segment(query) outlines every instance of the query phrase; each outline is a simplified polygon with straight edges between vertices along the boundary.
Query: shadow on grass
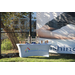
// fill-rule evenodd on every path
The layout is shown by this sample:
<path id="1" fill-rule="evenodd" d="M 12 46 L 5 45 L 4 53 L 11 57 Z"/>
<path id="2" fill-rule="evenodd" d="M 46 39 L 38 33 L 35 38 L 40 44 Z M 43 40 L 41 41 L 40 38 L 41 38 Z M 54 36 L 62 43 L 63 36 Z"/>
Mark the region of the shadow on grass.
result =
<path id="1" fill-rule="evenodd" d="M 57 55 L 59 54 L 53 54 L 55 55 L 51 55 L 48 57 L 38 56 L 34 56 L 27 57 L 25 58 L 30 58 L 43 59 L 75 59 L 75 55 L 71 54 L 61 54 Z"/>

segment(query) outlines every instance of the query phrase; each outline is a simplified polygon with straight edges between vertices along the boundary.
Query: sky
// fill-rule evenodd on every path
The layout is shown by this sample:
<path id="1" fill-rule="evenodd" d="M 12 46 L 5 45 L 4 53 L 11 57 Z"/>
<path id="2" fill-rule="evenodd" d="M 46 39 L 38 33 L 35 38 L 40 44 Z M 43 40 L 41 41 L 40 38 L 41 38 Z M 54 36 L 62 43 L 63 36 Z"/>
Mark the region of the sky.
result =
<path id="1" fill-rule="evenodd" d="M 36 17 L 36 12 L 32 12 L 34 13 L 33 16 L 34 17 Z"/>

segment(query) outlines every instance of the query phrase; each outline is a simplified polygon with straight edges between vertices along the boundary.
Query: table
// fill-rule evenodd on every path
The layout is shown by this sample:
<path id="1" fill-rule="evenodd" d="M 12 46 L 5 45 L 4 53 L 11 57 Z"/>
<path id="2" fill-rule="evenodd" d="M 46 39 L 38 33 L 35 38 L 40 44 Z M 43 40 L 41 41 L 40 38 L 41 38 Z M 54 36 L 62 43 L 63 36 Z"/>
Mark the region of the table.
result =
<path id="1" fill-rule="evenodd" d="M 19 56 L 22 57 L 35 56 L 42 56 L 49 57 L 49 48 L 51 44 L 47 44 L 43 43 L 45 44 L 16 44 L 18 48 L 19 52 Z"/>

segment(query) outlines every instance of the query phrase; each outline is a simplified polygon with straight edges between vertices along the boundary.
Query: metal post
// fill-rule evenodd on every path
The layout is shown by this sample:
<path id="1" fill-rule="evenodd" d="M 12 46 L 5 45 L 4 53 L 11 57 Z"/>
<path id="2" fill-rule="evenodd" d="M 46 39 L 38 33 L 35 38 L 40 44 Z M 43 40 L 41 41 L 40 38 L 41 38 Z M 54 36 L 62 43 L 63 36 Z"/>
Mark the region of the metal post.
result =
<path id="1" fill-rule="evenodd" d="M 0 59 L 1 57 L 1 11 L 0 13 Z"/>
<path id="2" fill-rule="evenodd" d="M 30 44 L 31 42 L 31 38 L 32 34 L 31 33 L 31 11 L 30 14 Z"/>

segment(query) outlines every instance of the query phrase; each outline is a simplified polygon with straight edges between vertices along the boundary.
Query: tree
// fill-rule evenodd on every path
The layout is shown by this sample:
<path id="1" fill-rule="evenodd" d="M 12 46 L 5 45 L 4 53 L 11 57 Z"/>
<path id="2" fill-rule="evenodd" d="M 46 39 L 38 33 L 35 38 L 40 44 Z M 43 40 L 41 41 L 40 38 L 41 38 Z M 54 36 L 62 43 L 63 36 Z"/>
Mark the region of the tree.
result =
<path id="1" fill-rule="evenodd" d="M 12 24 L 10 23 L 12 22 L 11 18 L 13 17 L 14 19 L 13 20 L 17 19 L 18 16 L 19 18 L 24 17 L 21 15 L 26 15 L 27 17 L 29 13 L 27 12 L 21 12 L 23 13 L 19 12 L 20 13 L 16 12 L 1 12 L 1 28 L 3 28 L 3 29 L 7 34 L 7 35 L 11 42 L 14 49 L 17 49 L 16 43 L 19 43 L 19 41 L 16 36 L 14 32 L 14 29 Z M 8 33 L 8 32 L 12 32 L 13 33 Z"/>

